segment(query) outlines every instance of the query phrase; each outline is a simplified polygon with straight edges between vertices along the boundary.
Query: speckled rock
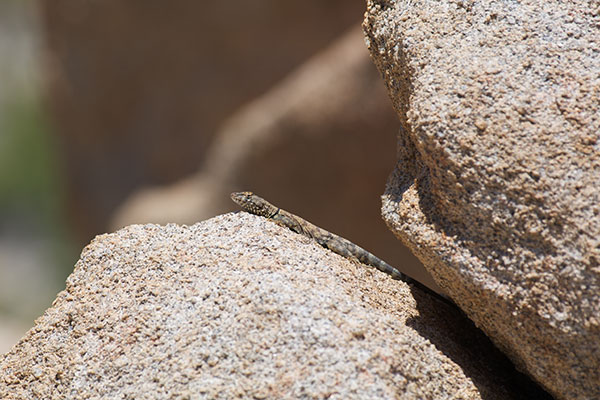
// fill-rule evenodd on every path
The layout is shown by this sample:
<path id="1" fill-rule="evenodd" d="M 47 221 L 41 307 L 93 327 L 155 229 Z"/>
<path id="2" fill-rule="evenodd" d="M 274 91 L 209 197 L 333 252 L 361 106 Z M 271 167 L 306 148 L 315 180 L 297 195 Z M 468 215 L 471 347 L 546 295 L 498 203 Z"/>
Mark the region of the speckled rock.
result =
<path id="1" fill-rule="evenodd" d="M 383 215 L 391 229 L 421 258 L 434 278 L 474 321 L 519 365 L 558 398 L 581 399 L 600 398 L 600 51 L 600 7 L 586 1 L 559 2 L 447 1 L 423 1 L 369 1 L 364 25 L 371 54 L 388 87 L 402 126 L 399 136 L 398 163 L 384 196 Z"/>
<path id="2" fill-rule="evenodd" d="M 457 310 L 379 272 L 339 257 L 310 240 L 259 217 L 243 213 L 220 216 L 192 226 L 135 225 L 95 239 L 84 251 L 64 290 L 31 330 L 10 352 L 0 357 L 0 399 L 167 398 L 334 398 L 420 398 L 499 399 L 544 396 L 542 391 L 515 371 L 505 357 Z"/>

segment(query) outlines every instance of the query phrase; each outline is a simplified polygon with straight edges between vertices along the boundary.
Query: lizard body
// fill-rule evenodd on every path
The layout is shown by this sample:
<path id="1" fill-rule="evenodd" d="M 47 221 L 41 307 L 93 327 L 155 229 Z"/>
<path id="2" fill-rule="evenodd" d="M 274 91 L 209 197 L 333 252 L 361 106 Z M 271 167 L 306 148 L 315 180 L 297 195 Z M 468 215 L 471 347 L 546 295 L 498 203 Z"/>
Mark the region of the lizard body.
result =
<path id="1" fill-rule="evenodd" d="M 392 266 L 359 246 L 342 237 L 327 231 L 293 214 L 279 208 L 251 192 L 235 192 L 231 194 L 232 200 L 239 205 L 244 211 L 273 220 L 275 223 L 288 228 L 293 231 L 313 239 L 322 246 L 348 259 L 354 259 L 364 264 L 372 266 L 389 275 L 394 279 L 403 281 L 416 286 L 425 291 L 446 302 L 450 301 L 446 297 L 435 292 L 419 282 L 402 273 Z"/>

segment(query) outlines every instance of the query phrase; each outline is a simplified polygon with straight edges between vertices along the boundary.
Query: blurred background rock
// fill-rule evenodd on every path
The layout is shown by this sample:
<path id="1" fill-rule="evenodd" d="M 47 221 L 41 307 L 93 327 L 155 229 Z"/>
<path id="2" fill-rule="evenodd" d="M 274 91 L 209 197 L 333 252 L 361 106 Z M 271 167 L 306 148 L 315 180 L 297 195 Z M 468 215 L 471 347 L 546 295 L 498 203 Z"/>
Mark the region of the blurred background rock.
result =
<path id="1" fill-rule="evenodd" d="M 274 0 L 214 2 L 178 1 L 168 3 L 148 0 L 142 2 L 59 0 L 2 0 L 0 10 L 0 351 L 6 351 L 50 304 L 71 271 L 81 249 L 92 237 L 128 223 L 167 222 L 190 223 L 235 208 L 227 197 L 228 190 L 253 190 L 315 223 L 351 239 L 424 282 L 432 284 L 421 266 L 386 228 L 379 215 L 380 197 L 395 160 L 395 136 L 399 125 L 381 81 L 368 56 L 359 28 L 365 7 L 364 0 L 297 0 L 282 2 Z"/>

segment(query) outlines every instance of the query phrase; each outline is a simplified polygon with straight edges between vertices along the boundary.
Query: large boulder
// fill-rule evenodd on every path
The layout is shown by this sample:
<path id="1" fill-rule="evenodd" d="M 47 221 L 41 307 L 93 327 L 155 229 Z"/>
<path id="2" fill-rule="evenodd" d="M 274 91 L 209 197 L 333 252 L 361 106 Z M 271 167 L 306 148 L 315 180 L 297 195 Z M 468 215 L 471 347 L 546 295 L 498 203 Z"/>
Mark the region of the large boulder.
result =
<path id="1" fill-rule="evenodd" d="M 600 57 L 598 7 L 584 1 L 550 2 L 455 1 L 443 2 L 425 0 L 408 2 L 369 1 L 364 25 L 371 54 L 386 83 L 402 125 L 399 135 L 398 163 L 390 179 L 383 204 L 383 215 L 391 229 L 419 256 L 438 283 L 475 322 L 519 365 L 558 398 L 571 399 L 600 398 Z"/>
<path id="2" fill-rule="evenodd" d="M 333 398 L 417 398 L 506 399 L 546 395 L 514 370 L 511 364 L 458 310 L 367 266 L 349 261 L 321 247 L 313 241 L 256 216 L 242 213 L 225 215 L 191 226 L 136 225 L 95 239 L 83 252 L 66 288 L 24 338 L 0 359 L 0 399 L 165 398 Z"/>

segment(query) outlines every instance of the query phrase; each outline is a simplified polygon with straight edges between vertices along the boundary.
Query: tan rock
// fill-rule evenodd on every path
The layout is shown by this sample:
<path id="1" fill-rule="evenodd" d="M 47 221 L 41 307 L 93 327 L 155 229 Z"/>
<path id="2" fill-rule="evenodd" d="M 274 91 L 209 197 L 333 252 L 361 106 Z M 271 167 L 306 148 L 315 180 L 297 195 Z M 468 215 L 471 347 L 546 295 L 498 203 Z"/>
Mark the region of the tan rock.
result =
<path id="1" fill-rule="evenodd" d="M 544 396 L 531 382 L 522 381 L 503 355 L 455 309 L 377 271 L 349 261 L 288 230 L 259 217 L 244 213 L 223 215 L 192 226 L 131 226 L 112 234 L 97 237 L 84 251 L 64 290 L 24 338 L 8 353 L 0 357 L 0 399 L 42 398 L 47 399 L 120 398 L 330 398 L 334 399 L 369 398 L 501 399 Z"/>
<path id="2" fill-rule="evenodd" d="M 384 78 L 403 126 L 399 136 L 398 164 L 389 182 L 382 211 L 390 228 L 420 257 L 436 280 L 473 320 L 522 368 L 560 399 L 600 399 L 600 113 L 600 53 L 592 49 L 600 48 L 597 8 L 584 1 L 560 2 L 430 1 L 392 2 L 370 0 L 364 26 L 372 56 Z"/>

